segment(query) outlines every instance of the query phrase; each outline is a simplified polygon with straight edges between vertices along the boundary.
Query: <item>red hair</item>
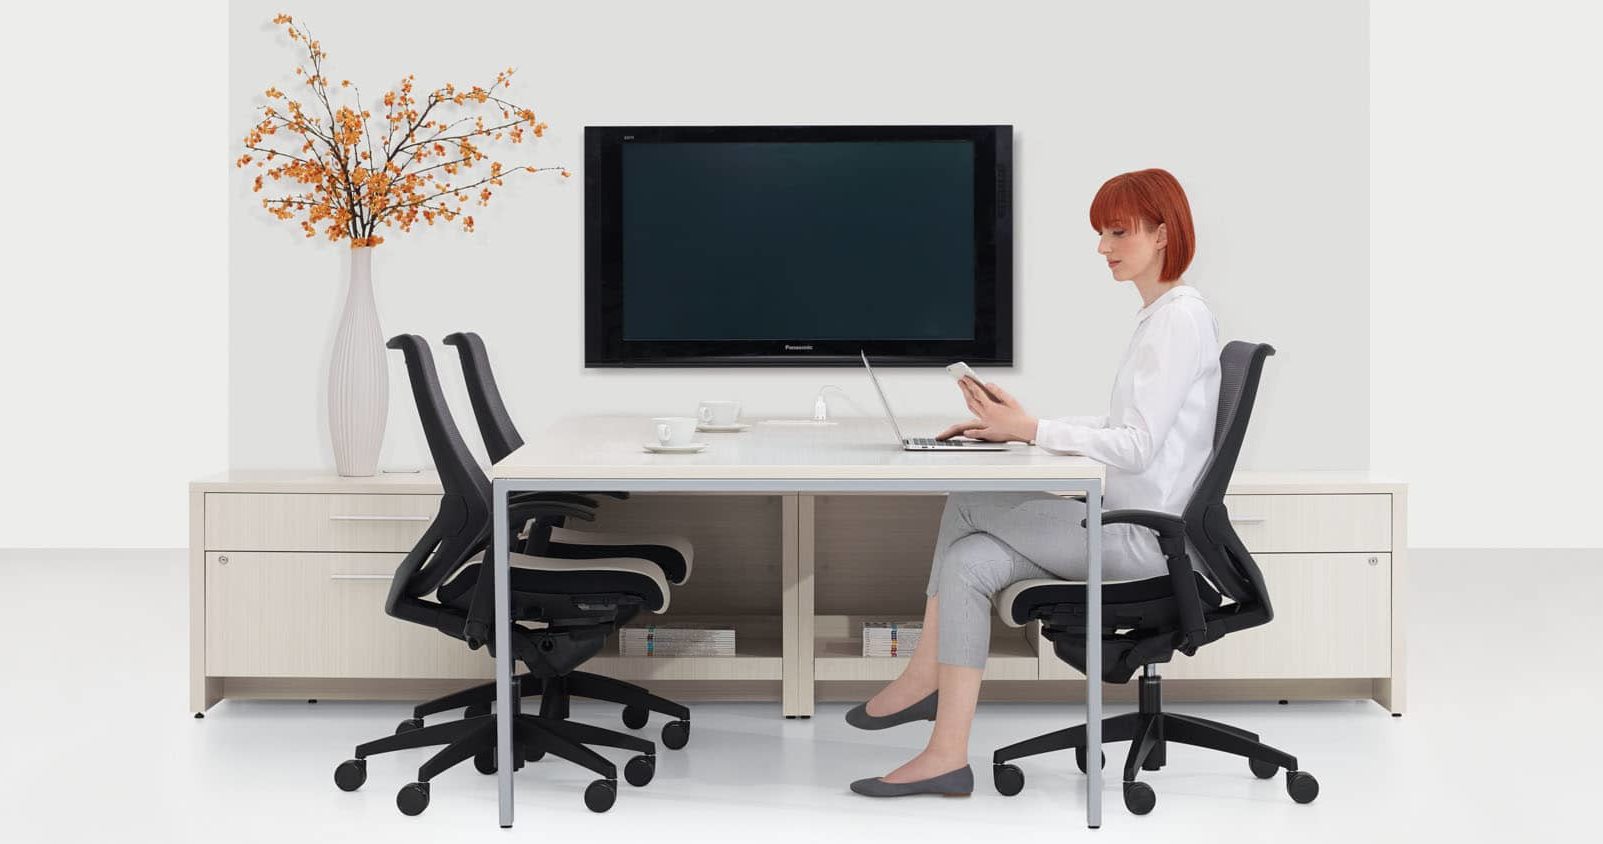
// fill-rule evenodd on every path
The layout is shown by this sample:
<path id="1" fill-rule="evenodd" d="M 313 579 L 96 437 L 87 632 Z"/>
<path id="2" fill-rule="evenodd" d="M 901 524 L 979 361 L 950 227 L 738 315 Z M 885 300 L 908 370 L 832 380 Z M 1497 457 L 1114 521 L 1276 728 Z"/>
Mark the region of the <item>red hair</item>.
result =
<path id="1" fill-rule="evenodd" d="M 1162 169 L 1154 168 L 1121 174 L 1110 179 L 1101 186 L 1090 207 L 1090 222 L 1095 231 L 1116 227 L 1154 229 L 1161 224 L 1166 227 L 1166 244 L 1160 281 L 1177 280 L 1189 265 L 1195 253 L 1195 236 L 1189 204 L 1184 191 L 1173 175 Z"/>

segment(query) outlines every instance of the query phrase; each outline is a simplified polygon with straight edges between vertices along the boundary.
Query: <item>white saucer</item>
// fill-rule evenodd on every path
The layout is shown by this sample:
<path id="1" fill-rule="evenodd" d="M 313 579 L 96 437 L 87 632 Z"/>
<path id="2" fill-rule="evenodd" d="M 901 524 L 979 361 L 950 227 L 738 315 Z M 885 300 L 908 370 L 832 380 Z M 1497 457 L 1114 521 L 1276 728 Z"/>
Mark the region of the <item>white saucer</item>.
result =
<path id="1" fill-rule="evenodd" d="M 683 454 L 698 453 L 707 447 L 707 443 L 692 443 L 685 445 L 662 445 L 658 443 L 644 443 L 643 447 L 647 452 L 662 454 Z"/>
<path id="2" fill-rule="evenodd" d="M 722 433 L 746 431 L 752 426 L 746 423 L 735 423 L 728 425 L 699 424 L 696 430 L 700 432 Z"/>

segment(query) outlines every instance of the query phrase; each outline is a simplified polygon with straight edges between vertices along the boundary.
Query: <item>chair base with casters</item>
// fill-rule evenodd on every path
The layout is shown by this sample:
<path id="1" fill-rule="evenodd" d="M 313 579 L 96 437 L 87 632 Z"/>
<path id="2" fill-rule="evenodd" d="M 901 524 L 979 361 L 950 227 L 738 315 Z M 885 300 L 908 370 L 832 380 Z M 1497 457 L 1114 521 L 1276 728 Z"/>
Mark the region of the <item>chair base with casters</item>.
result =
<path id="1" fill-rule="evenodd" d="M 1309 803 L 1317 797 L 1319 788 L 1316 778 L 1298 768 L 1297 758 L 1259 741 L 1258 735 L 1230 725 L 1161 710 L 1161 676 L 1147 664 L 1140 679 L 1138 712 L 1104 718 L 1102 722 L 1103 743 L 1131 741 L 1123 771 L 1123 798 L 1128 811 L 1140 815 L 1150 812 L 1157 801 L 1152 787 L 1136 779 L 1139 770 L 1158 771 L 1166 765 L 1166 745 L 1174 743 L 1220 751 L 1246 758 L 1251 772 L 1260 779 L 1269 779 L 1284 769 L 1286 791 L 1297 803 Z M 1011 761 L 1050 752 L 1073 749 L 1079 771 L 1087 771 L 1086 727 L 1082 724 L 1021 741 L 995 751 L 993 758 L 993 777 L 996 790 L 1007 797 L 1018 794 L 1024 786 L 1024 773 Z M 1105 765 L 1105 755 L 1098 763 Z"/>
<path id="2" fill-rule="evenodd" d="M 609 626 L 599 623 L 630 603 L 597 604 L 597 597 L 520 591 L 516 596 L 515 607 L 556 620 L 541 628 L 514 627 L 512 645 L 515 659 L 531 670 L 517 679 L 532 678 L 544 691 L 539 716 L 521 712 L 525 689 L 514 685 L 513 717 L 516 770 L 526 761 L 538 761 L 548 753 L 587 768 L 602 777 L 590 784 L 583 795 L 586 806 L 597 813 L 609 810 L 617 797 L 617 767 L 590 746 L 624 749 L 637 753 L 625 766 L 625 781 L 641 787 L 653 780 L 656 761 L 656 745 L 649 740 L 603 728 L 567 720 L 567 688 L 575 666 L 590 658 L 604 645 Z M 353 757 L 337 767 L 335 779 L 341 790 L 354 791 L 365 782 L 365 760 L 369 756 L 401 750 L 446 745 L 420 768 L 417 780 L 402 787 L 397 796 L 397 807 L 406 815 L 417 815 L 429 806 L 429 780 L 470 757 L 476 769 L 487 776 L 498 771 L 496 719 L 487 702 L 480 708 L 472 706 L 462 719 L 424 727 L 418 718 L 402 721 L 394 735 L 357 745 Z M 447 588 L 441 594 L 466 594 Z"/>
<path id="3" fill-rule="evenodd" d="M 540 696 L 541 716 L 564 719 L 568 717 L 570 698 L 577 697 L 623 705 L 622 721 L 629 729 L 639 729 L 647 725 L 652 711 L 672 718 L 661 730 L 661 742 L 670 749 L 676 750 L 684 748 L 689 741 L 690 711 L 686 706 L 656 695 L 637 685 L 588 672 L 574 671 L 567 675 L 546 680 L 529 673 L 518 675 L 520 695 L 525 698 Z M 414 709 L 412 718 L 401 722 L 397 731 L 421 728 L 427 716 L 464 708 L 464 718 L 488 714 L 496 697 L 496 685 L 492 682 L 464 689 L 418 705 Z"/>
<path id="4" fill-rule="evenodd" d="M 637 753 L 624 766 L 624 780 L 639 787 L 652 781 L 656 763 L 656 744 L 643 738 L 566 720 L 569 682 L 579 673 L 581 689 L 632 700 L 627 688 L 614 688 L 604 677 L 589 682 L 576 668 L 601 650 L 619 619 L 632 617 L 644 609 L 660 612 L 668 607 L 668 585 L 658 565 L 639 559 L 564 560 L 513 554 L 512 603 L 515 618 L 542 626 L 515 625 L 510 643 L 514 658 L 529 670 L 521 677 L 531 679 L 543 693 L 538 716 L 521 712 L 525 690 L 515 687 L 513 711 L 516 767 L 549 754 L 585 767 L 600 776 L 584 792 L 584 803 L 594 812 L 610 810 L 617 797 L 618 767 L 591 747 L 617 748 Z M 488 683 L 482 709 L 471 709 L 460 719 L 424 727 L 418 718 L 401 722 L 393 735 L 357 745 L 353 757 L 336 767 L 335 780 L 340 789 L 353 792 L 365 783 L 367 757 L 407 749 L 444 746 L 419 768 L 416 781 L 403 785 L 396 798 L 398 808 L 406 815 L 419 815 L 429 804 L 430 780 L 468 758 L 482 774 L 497 772 L 497 715 L 489 714 L 495 686 Z M 471 563 L 436 591 L 444 609 L 462 610 L 471 605 L 480 576 L 489 573 L 480 563 Z M 681 732 L 688 737 L 688 721 Z M 472 695 L 457 693 L 464 700 Z"/>
<path id="5" fill-rule="evenodd" d="M 593 812 L 605 812 L 613 806 L 617 791 L 617 769 L 614 763 L 593 750 L 591 746 L 618 748 L 638 753 L 625 764 L 624 780 L 636 788 L 647 785 L 654 778 L 656 759 L 654 744 L 647 740 L 580 723 L 515 712 L 513 747 L 518 758 L 514 769 L 521 769 L 525 761 L 538 761 L 548 753 L 588 769 L 600 776 L 585 789 L 584 804 Z M 335 782 L 344 791 L 355 791 L 365 783 L 367 757 L 389 752 L 446 745 L 419 768 L 417 780 L 402 787 L 395 798 L 400 811 L 409 816 L 418 815 L 429 806 L 429 780 L 468 758 L 480 773 L 493 776 L 497 771 L 497 716 L 485 714 L 430 726 L 401 730 L 395 735 L 357 745 L 353 758 L 336 767 Z"/>

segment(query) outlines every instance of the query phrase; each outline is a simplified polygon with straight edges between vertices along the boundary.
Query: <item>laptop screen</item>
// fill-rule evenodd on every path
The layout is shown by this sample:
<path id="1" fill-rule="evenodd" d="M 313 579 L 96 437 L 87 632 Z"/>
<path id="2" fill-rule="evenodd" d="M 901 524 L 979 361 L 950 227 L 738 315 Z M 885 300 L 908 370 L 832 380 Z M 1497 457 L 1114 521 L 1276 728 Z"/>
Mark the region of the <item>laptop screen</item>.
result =
<path id="1" fill-rule="evenodd" d="M 898 446 L 903 445 L 905 440 L 886 396 L 871 367 L 865 351 L 860 350 L 860 356 L 883 406 L 886 414 L 892 425 Z"/>

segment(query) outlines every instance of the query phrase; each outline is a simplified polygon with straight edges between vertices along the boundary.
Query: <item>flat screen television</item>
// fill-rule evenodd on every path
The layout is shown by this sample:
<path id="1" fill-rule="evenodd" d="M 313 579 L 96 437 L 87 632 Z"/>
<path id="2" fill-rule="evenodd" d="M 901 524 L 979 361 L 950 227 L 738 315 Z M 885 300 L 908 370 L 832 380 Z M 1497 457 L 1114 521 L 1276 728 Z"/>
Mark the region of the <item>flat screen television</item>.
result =
<path id="1" fill-rule="evenodd" d="M 586 367 L 707 366 L 851 366 L 862 350 L 884 365 L 1012 364 L 1011 125 L 968 126 L 587 126 L 585 133 Z"/>

